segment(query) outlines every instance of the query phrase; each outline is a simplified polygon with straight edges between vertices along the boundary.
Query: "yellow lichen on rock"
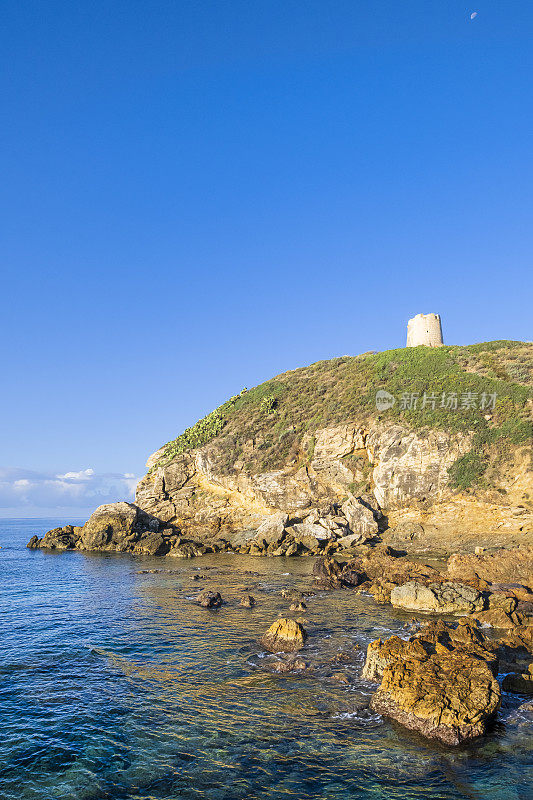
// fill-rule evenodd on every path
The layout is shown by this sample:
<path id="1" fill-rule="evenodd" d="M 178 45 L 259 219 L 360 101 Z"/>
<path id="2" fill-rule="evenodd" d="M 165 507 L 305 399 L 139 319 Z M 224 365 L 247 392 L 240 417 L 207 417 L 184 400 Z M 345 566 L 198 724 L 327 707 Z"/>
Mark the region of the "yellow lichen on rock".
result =
<path id="1" fill-rule="evenodd" d="M 396 720 L 405 726 L 426 736 L 454 745 L 483 734 L 500 705 L 501 691 L 495 676 L 497 669 L 497 659 L 486 643 L 482 634 L 472 625 L 460 625 L 456 628 L 448 624 L 433 623 L 406 642 L 395 636 L 384 642 L 378 640 L 369 645 L 363 677 L 369 680 L 381 680 L 381 685 L 370 701 L 372 709 Z"/>
<path id="2" fill-rule="evenodd" d="M 273 623 L 261 640 L 261 644 L 268 650 L 272 652 L 292 652 L 302 648 L 307 637 L 306 631 L 301 623 L 289 618 L 280 618 Z"/>

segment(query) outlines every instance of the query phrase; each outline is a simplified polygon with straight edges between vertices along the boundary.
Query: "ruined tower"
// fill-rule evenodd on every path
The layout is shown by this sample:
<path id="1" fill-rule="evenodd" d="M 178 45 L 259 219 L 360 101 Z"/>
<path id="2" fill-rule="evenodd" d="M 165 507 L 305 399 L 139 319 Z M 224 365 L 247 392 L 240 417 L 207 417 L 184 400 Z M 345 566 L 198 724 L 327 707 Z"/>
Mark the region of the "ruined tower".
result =
<path id="1" fill-rule="evenodd" d="M 423 345 L 431 347 L 439 347 L 443 345 L 442 329 L 440 315 L 432 313 L 428 314 L 418 314 L 413 318 L 408 321 L 407 332 L 407 347 L 415 347 L 419 345 Z"/>

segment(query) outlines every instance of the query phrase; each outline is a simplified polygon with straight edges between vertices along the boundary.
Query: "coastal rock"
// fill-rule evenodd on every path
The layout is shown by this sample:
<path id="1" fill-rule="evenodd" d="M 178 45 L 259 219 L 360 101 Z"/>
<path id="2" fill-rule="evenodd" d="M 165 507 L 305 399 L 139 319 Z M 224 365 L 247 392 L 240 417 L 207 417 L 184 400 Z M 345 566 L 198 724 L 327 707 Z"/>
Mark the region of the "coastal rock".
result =
<path id="1" fill-rule="evenodd" d="M 304 592 L 294 589 L 287 588 L 281 590 L 281 595 L 283 598 L 291 600 L 292 602 L 296 602 L 303 601 L 306 597 L 311 596 L 314 592 Z"/>
<path id="2" fill-rule="evenodd" d="M 326 544 L 323 551 L 345 550 L 360 544 L 357 540 L 335 545 L 335 540 L 353 533 L 369 539 L 387 527 L 382 508 L 397 531 L 390 534 L 399 540 L 423 542 L 424 538 L 439 535 L 439 528 L 454 524 L 448 536 L 461 537 L 454 508 L 461 503 L 460 528 L 470 531 L 474 522 L 489 528 L 511 518 L 513 531 L 521 530 L 533 516 L 527 511 L 523 517 L 509 509 L 504 514 L 501 494 L 497 503 L 474 498 L 468 503 L 450 490 L 448 468 L 470 449 L 472 433 L 452 433 L 440 430 L 414 431 L 405 425 L 377 419 L 360 424 L 352 420 L 305 433 L 299 440 L 289 426 L 286 433 L 293 440 L 290 451 L 284 452 L 266 436 L 259 417 L 249 421 L 259 430 L 242 440 L 243 457 L 229 462 L 234 443 L 223 434 L 206 445 L 175 456 L 170 462 L 156 461 L 137 487 L 136 503 L 163 522 L 179 527 L 188 537 L 202 540 L 216 534 L 224 536 L 238 553 L 255 538 L 264 521 L 273 514 L 289 515 L 295 524 L 318 524 L 332 534 L 331 543 Z M 293 541 L 279 529 L 270 536 L 260 529 L 257 545 L 262 554 L 275 555 L 308 554 L 318 550 L 316 544 Z M 354 496 L 349 487 L 366 485 L 369 465 L 372 470 L 373 494 Z M 523 473 L 523 492 L 529 490 L 524 468 L 517 461 L 512 470 Z M 248 539 L 247 543 L 233 544 L 231 539 L 244 533 Z M 342 508 L 325 511 L 347 496 Z M 262 454 L 276 450 L 276 457 L 265 461 Z M 437 503 L 441 505 L 435 523 L 431 514 Z M 305 454 L 309 460 L 303 465 L 298 454 Z M 485 522 L 481 523 L 485 510 L 491 511 Z"/>
<path id="3" fill-rule="evenodd" d="M 379 526 L 374 516 L 374 512 L 370 509 L 357 498 L 349 492 L 348 499 L 342 506 L 342 511 L 348 523 L 351 533 L 360 535 L 362 541 L 370 539 L 379 533 Z"/>
<path id="4" fill-rule="evenodd" d="M 427 586 L 412 580 L 411 582 L 395 587 L 391 590 L 390 600 L 393 606 L 407 610 L 447 614 L 462 613 L 472 613 L 483 609 L 484 601 L 479 591 L 463 584 L 452 582 L 432 583 Z"/>
<path id="5" fill-rule="evenodd" d="M 172 545 L 168 535 L 175 537 L 176 533 L 173 527 L 160 532 L 160 521 L 134 504 L 123 502 L 101 505 L 96 509 L 80 531 L 79 538 L 76 543 L 76 549 L 89 551 L 96 550 L 127 552 L 133 552 L 162 555 L 166 554 Z M 146 544 L 144 548 L 140 542 L 146 536 Z M 156 533 L 160 533 L 160 538 L 152 537 Z"/>
<path id="6" fill-rule="evenodd" d="M 457 623 L 451 623 L 438 620 L 425 624 L 407 640 L 412 643 L 411 654 L 417 651 L 431 654 L 444 649 L 448 651 L 457 650 L 468 653 L 486 662 L 495 677 L 498 671 L 498 658 L 491 644 L 486 638 L 478 624 L 469 618 L 463 618 Z M 362 674 L 363 679 L 371 681 L 380 681 L 386 666 L 403 657 L 405 640 L 401 639 L 396 635 L 383 642 L 380 638 L 368 644 L 366 659 Z"/>
<path id="7" fill-rule="evenodd" d="M 442 579 L 440 573 L 432 567 L 408 559 L 404 553 L 399 552 L 388 546 L 379 545 L 373 548 L 368 548 L 362 555 L 355 558 L 346 565 L 346 570 L 350 569 L 365 576 L 366 580 L 361 582 L 360 591 L 365 590 L 372 594 L 377 602 L 386 603 L 390 602 L 391 592 L 395 587 L 414 581 L 425 585 Z"/>
<path id="8" fill-rule="evenodd" d="M 397 525 L 395 528 L 390 531 L 392 538 L 399 541 L 409 541 L 407 542 L 417 541 L 423 538 L 424 533 L 424 529 L 422 525 L 416 522 L 409 520 L 405 520 Z"/>
<path id="9" fill-rule="evenodd" d="M 134 554 L 148 555 L 155 556 L 166 555 L 169 551 L 171 547 L 171 541 L 161 533 L 153 533 L 142 537 L 135 545 L 133 549 Z"/>
<path id="10" fill-rule="evenodd" d="M 364 543 L 368 540 L 367 536 L 358 533 L 354 533 L 339 538 L 335 541 L 339 550 L 351 548 Z"/>
<path id="11" fill-rule="evenodd" d="M 488 609 L 476 613 L 472 616 L 483 625 L 502 630 L 510 629 L 514 627 L 513 622 L 509 614 L 502 609 Z"/>
<path id="12" fill-rule="evenodd" d="M 206 549 L 202 546 L 188 541 L 183 543 L 177 544 L 169 550 L 167 554 L 169 557 L 182 558 L 193 558 L 204 554 Z"/>
<path id="13" fill-rule="evenodd" d="M 519 620 L 518 624 L 514 625 L 511 629 L 506 629 L 505 636 L 503 643 L 514 648 L 522 648 L 529 653 L 533 653 L 533 623 L 530 617 L 524 621 Z"/>
<path id="14" fill-rule="evenodd" d="M 290 606 L 290 611 L 303 611 L 307 610 L 307 605 L 302 601 L 294 601 Z"/>
<path id="15" fill-rule="evenodd" d="M 312 504 L 315 497 L 315 492 L 307 471 L 304 467 L 295 476 L 286 470 L 278 470 L 257 474 L 250 478 L 251 487 L 255 495 L 268 506 L 283 511 L 288 511 L 295 508 L 305 508 Z"/>
<path id="16" fill-rule="evenodd" d="M 294 540 L 298 542 L 308 539 L 315 541 L 317 543 L 324 542 L 331 538 L 331 532 L 326 529 L 321 525 L 316 523 L 311 523 L 306 521 L 301 523 L 295 523 L 287 529 L 287 533 L 292 534 Z"/>
<path id="17" fill-rule="evenodd" d="M 145 465 L 147 470 L 151 470 L 154 466 L 155 467 L 159 460 L 163 458 L 165 452 L 166 446 L 163 446 L 149 456 L 147 460 Z"/>
<path id="18" fill-rule="evenodd" d="M 250 608 L 254 607 L 256 602 L 253 596 L 249 595 L 243 595 L 240 600 L 239 605 L 243 607 L 247 607 Z"/>
<path id="19" fill-rule="evenodd" d="M 342 582 L 341 578 L 342 568 L 338 562 L 331 558 L 325 557 L 321 557 L 316 560 L 313 566 L 313 574 L 316 582 L 322 588 L 336 588 L 341 586 Z"/>
<path id="20" fill-rule="evenodd" d="M 518 605 L 518 600 L 512 591 L 507 591 L 499 588 L 495 589 L 495 585 L 491 585 L 491 590 L 487 600 L 487 608 L 490 610 L 501 610 L 509 614 L 515 611 Z"/>
<path id="21" fill-rule="evenodd" d="M 307 637 L 306 631 L 302 624 L 289 618 L 280 618 L 273 623 L 261 640 L 263 647 L 271 652 L 292 652 L 300 649 L 303 647 Z"/>
<path id="22" fill-rule="evenodd" d="M 181 457 L 172 461 L 162 469 L 163 490 L 168 495 L 172 495 L 180 491 L 194 475 L 196 471 L 194 460 L 189 454 L 182 454 Z"/>
<path id="23" fill-rule="evenodd" d="M 506 723 L 508 725 L 515 725 L 524 728 L 528 731 L 530 730 L 533 723 L 533 701 L 528 701 L 523 703 L 507 718 Z"/>
<path id="24" fill-rule="evenodd" d="M 351 587 L 355 587 L 364 582 L 367 576 L 364 573 L 354 568 L 350 563 L 343 567 L 340 577 L 343 586 Z"/>
<path id="25" fill-rule="evenodd" d="M 420 661 L 415 658 L 398 663 L 385 669 L 381 686 L 371 700 L 370 707 L 376 712 L 393 718 L 409 729 L 417 731 L 429 738 L 435 738 L 447 744 L 456 745 L 485 733 L 489 722 L 494 716 L 500 704 L 500 689 L 496 680 L 485 663 L 461 654 L 453 653 L 449 655 L 440 654 Z"/>
<path id="26" fill-rule="evenodd" d="M 335 493 L 344 494 L 349 487 L 354 481 L 360 482 L 363 478 L 363 474 L 360 468 L 365 459 L 364 444 L 367 431 L 353 423 L 343 425 L 333 426 L 317 430 L 312 437 L 307 433 L 302 440 L 302 450 L 308 451 L 310 440 L 314 438 L 314 446 L 310 468 L 321 484 Z M 361 462 L 361 466 L 355 464 L 352 460 L 349 466 L 342 460 L 347 456 L 357 452 L 361 455 L 356 461 Z"/>
<path id="27" fill-rule="evenodd" d="M 459 640 L 450 626 L 437 627 L 433 626 L 406 641 L 394 637 L 384 642 L 378 640 L 369 645 L 363 676 L 368 680 L 381 680 L 381 685 L 371 700 L 370 707 L 375 711 L 396 720 L 406 727 L 447 744 L 455 745 L 483 734 L 499 708 L 501 697 L 500 687 L 495 677 L 497 663 L 493 651 L 484 649 L 483 641 L 471 626 L 458 626 Z"/>
<path id="28" fill-rule="evenodd" d="M 199 594 L 196 599 L 199 605 L 206 608 L 218 608 L 222 605 L 223 601 L 221 596 L 219 592 L 215 592 L 211 590 L 206 589 Z"/>
<path id="29" fill-rule="evenodd" d="M 326 459 L 337 459 L 350 454 L 355 450 L 362 450 L 365 445 L 366 431 L 362 428 L 358 428 L 354 423 L 320 429 L 316 431 L 315 435 L 314 458 L 319 460 Z"/>
<path id="30" fill-rule="evenodd" d="M 302 659 L 296 657 L 285 660 L 276 661 L 272 666 L 273 671 L 278 673 L 299 672 L 305 671 L 308 667 L 307 663 Z"/>
<path id="31" fill-rule="evenodd" d="M 454 554 L 448 559 L 447 566 L 448 575 L 452 578 L 458 578 L 464 580 L 482 580 L 492 584 L 499 583 L 521 584 L 531 591 L 533 587 L 533 547 L 508 548 L 510 549 L 501 548 L 492 553 L 470 554 Z"/>
<path id="32" fill-rule="evenodd" d="M 131 552 L 136 554 L 155 555 L 165 555 L 171 548 L 177 536 L 176 530 L 171 527 L 167 528 L 157 519 L 134 504 L 122 502 L 98 506 L 84 526 L 78 527 L 69 525 L 48 531 L 42 539 L 32 538 L 27 546 L 33 548 L 93 551 Z"/>
<path id="33" fill-rule="evenodd" d="M 279 544 L 283 539 L 285 535 L 285 527 L 288 522 L 288 515 L 284 512 L 279 512 L 271 515 L 264 520 L 258 528 L 255 538 L 255 542 L 265 541 L 267 546 L 273 544 Z"/>
<path id="34" fill-rule="evenodd" d="M 82 529 L 78 548 L 86 550 L 105 549 L 111 546 L 121 545 L 131 537 L 135 539 L 135 529 L 138 513 L 137 506 L 124 502 L 119 503 L 107 504 L 98 507 L 93 513 Z"/>
<path id="35" fill-rule="evenodd" d="M 66 525 L 67 526 L 55 528 L 49 531 L 40 540 L 37 536 L 33 536 L 28 543 L 27 548 L 34 549 L 40 548 L 54 550 L 70 550 L 75 549 L 80 539 L 81 528 L 76 526 Z"/>
<path id="36" fill-rule="evenodd" d="M 288 536 L 287 540 L 296 545 L 298 552 L 304 553 L 317 554 L 321 552 L 332 534 L 319 524 L 304 522 L 294 524 L 287 528 L 286 531 Z"/>
<path id="37" fill-rule="evenodd" d="M 408 415 L 398 420 L 373 409 L 355 387 L 380 385 L 374 360 L 367 358 L 332 360 L 287 373 L 272 390 L 278 418 L 262 412 L 262 390 L 230 401 L 195 427 L 193 436 L 180 437 L 159 449 L 148 461 L 149 472 L 138 482 L 135 505 L 150 517 L 142 521 L 139 511 L 133 525 L 117 505 L 115 519 L 104 525 L 102 510 L 78 538 L 57 533 L 45 542 L 53 547 L 141 553 L 154 551 L 155 541 L 139 544 L 142 537 L 161 532 L 164 542 L 155 548 L 157 554 L 178 547 L 161 529 L 172 528 L 185 542 L 242 553 L 251 552 L 277 556 L 342 553 L 357 556 L 364 540 L 382 537 L 415 542 L 418 549 L 431 542 L 439 552 L 449 550 L 452 539 L 456 549 L 502 545 L 506 540 L 531 544 L 533 516 L 531 501 L 533 494 L 530 445 L 509 445 L 510 455 L 505 466 L 487 458 L 487 485 L 465 493 L 452 488 L 449 470 L 471 449 L 474 430 L 464 431 L 454 422 L 444 431 L 428 411 L 426 427 L 409 428 Z M 467 369 L 463 349 L 447 349 L 444 382 L 484 367 L 472 350 Z M 381 574 L 367 575 L 375 598 L 386 600 L 396 582 Z M 413 351 L 407 357 L 416 385 L 427 378 L 426 354 Z M 514 564 L 524 570 L 521 578 L 513 567 L 505 572 L 530 589 L 531 556 L 523 552 Z M 481 573 L 493 554 L 479 550 L 471 580 L 501 580 Z M 381 354 L 393 372 L 402 364 L 403 354 Z M 499 359 L 503 375 L 508 352 L 490 348 L 490 359 Z M 463 571 L 464 561 L 448 579 L 462 583 L 472 582 Z M 314 529 L 287 533 L 287 528 L 307 524 Z M 532 346 L 523 344 L 524 355 L 531 359 Z M 507 380 L 508 399 L 513 395 L 513 382 Z M 283 383 L 283 405 L 277 393 Z M 186 450 L 190 441 L 199 445 Z M 33 538 L 30 547 L 41 546 Z M 334 417 L 335 423 L 319 422 Z"/>
<path id="38" fill-rule="evenodd" d="M 502 689 L 508 692 L 533 695 L 533 665 L 531 665 L 528 672 L 520 674 L 516 673 L 512 673 L 505 676 L 502 683 Z"/>

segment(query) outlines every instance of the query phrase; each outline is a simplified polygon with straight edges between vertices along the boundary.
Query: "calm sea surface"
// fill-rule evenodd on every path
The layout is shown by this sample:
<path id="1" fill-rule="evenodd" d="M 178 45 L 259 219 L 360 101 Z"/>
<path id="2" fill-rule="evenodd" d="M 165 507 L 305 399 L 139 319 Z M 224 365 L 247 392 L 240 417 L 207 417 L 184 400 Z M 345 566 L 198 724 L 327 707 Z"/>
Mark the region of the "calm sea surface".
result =
<path id="1" fill-rule="evenodd" d="M 371 713 L 366 707 L 372 687 L 359 679 L 366 644 L 375 637 L 404 632 L 407 617 L 350 592 L 321 593 L 309 599 L 305 620 L 311 638 L 302 654 L 314 669 L 300 676 L 273 673 L 274 656 L 265 655 L 257 641 L 273 620 L 290 605 L 279 593 L 284 586 L 308 588 L 313 559 L 271 559 L 224 555 L 184 561 L 116 555 L 30 552 L 24 548 L 29 538 L 59 524 L 60 520 L 0 520 L 0 800 L 166 800 L 177 798 L 305 800 L 309 798 L 383 800 L 474 798 L 481 800 L 533 800 L 533 761 L 531 728 L 516 709 L 525 698 L 505 697 L 500 723 L 486 740 L 456 750 L 430 744 Z M 206 585 L 219 590 L 228 603 L 217 612 L 198 607 L 190 599 Z M 255 609 L 239 608 L 236 598 L 247 588 L 258 600 Z M 331 661 L 341 652 L 348 653 L 349 662 Z M 139 572 L 152 569 L 173 570 L 156 574 Z M 208 576 L 194 582 L 193 574 Z"/>

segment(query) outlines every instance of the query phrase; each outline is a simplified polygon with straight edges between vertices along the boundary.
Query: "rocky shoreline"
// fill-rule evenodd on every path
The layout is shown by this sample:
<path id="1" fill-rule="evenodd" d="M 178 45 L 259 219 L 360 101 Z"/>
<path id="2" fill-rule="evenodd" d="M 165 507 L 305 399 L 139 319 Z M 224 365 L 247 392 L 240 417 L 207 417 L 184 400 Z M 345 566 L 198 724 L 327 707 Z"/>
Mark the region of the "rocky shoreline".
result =
<path id="1" fill-rule="evenodd" d="M 346 552 L 379 536 L 383 516 L 379 509 L 373 508 L 371 495 L 356 497 L 350 493 L 342 504 L 330 503 L 320 508 L 311 508 L 292 516 L 283 511 L 275 511 L 263 518 L 257 529 L 240 530 L 235 533 L 194 535 L 183 533 L 180 527 L 163 521 L 134 504 L 123 502 L 99 506 L 82 528 L 68 525 L 50 530 L 40 539 L 34 535 L 28 544 L 29 548 L 117 552 L 129 552 L 135 555 L 156 555 L 187 558 L 224 551 L 255 555 L 284 556 L 330 554 L 334 552 Z"/>
<path id="2" fill-rule="evenodd" d="M 430 352 L 389 351 L 377 359 L 339 359 L 290 372 L 249 392 L 244 390 L 148 458 L 146 475 L 138 482 L 134 503 L 121 502 L 100 506 L 83 526 L 66 525 L 29 540 L 29 549 L 117 553 L 185 559 L 221 553 L 278 558 L 315 557 L 315 580 L 309 591 L 361 592 L 410 616 L 417 626 L 407 639 L 378 640 L 369 645 L 363 676 L 378 684 L 370 708 L 429 738 L 455 745 L 483 734 L 497 715 L 502 691 L 533 694 L 533 471 L 531 467 L 530 389 L 486 376 L 486 364 L 475 346 Z M 438 374 L 457 392 L 458 380 L 468 389 L 475 374 L 481 390 L 503 391 L 501 403 L 490 413 L 439 415 L 435 406 L 410 416 L 378 413 L 367 387 L 382 387 L 399 372 L 411 387 L 426 391 L 428 375 Z M 282 617 L 265 633 L 261 645 L 269 651 L 293 654 L 280 662 L 280 671 L 305 671 L 305 661 L 293 655 L 307 645 L 304 622 Z M 517 349 L 529 358 L 530 345 L 496 343 L 479 352 L 499 353 L 510 370 Z M 224 601 L 216 585 L 206 586 L 197 601 L 208 610 L 223 610 Z M 305 614 L 305 598 L 294 593 L 290 611 Z M 242 607 L 254 607 L 254 597 L 246 593 L 241 598 Z"/>
<path id="3" fill-rule="evenodd" d="M 351 497 L 340 507 L 306 523 L 292 522 L 286 514 L 274 514 L 242 544 L 219 539 L 201 544 L 183 540 L 173 528 L 160 528 L 160 522 L 132 504 L 121 503 L 100 507 L 83 527 L 68 526 L 50 531 L 41 539 L 31 538 L 28 548 L 126 552 L 138 555 L 164 555 L 182 558 L 223 551 L 263 556 L 318 555 L 313 566 L 314 578 L 307 595 L 322 591 L 370 594 L 377 603 L 388 604 L 412 615 L 413 625 L 409 638 L 377 639 L 369 645 L 361 677 L 378 685 L 369 704 L 371 709 L 426 737 L 454 746 L 487 733 L 497 716 L 503 691 L 533 696 L 533 548 L 526 545 L 515 548 L 451 554 L 442 569 L 425 563 L 418 557 L 380 542 L 379 520 L 363 499 Z M 306 661 L 294 655 L 306 647 L 307 633 L 302 618 L 283 617 L 274 621 L 260 643 L 267 651 L 291 655 L 279 663 L 279 672 L 305 672 Z M 214 585 L 201 592 L 196 601 L 208 609 L 221 609 L 224 601 Z M 288 590 L 285 594 L 294 612 L 306 613 L 305 594 Z M 252 595 L 244 594 L 239 605 L 251 608 L 256 603 Z M 348 522 L 355 527 L 357 519 L 363 524 L 359 533 L 353 533 Z M 330 536 L 315 534 L 327 523 Z"/>
<path id="4" fill-rule="evenodd" d="M 393 636 L 386 640 L 377 639 L 369 644 L 361 678 L 379 685 L 370 702 L 370 709 L 430 739 L 435 739 L 446 745 L 458 745 L 487 733 L 497 717 L 504 691 L 533 696 L 533 549 L 525 548 L 461 557 L 460 562 L 466 574 L 470 571 L 478 574 L 463 582 L 449 579 L 458 568 L 458 558 L 453 556 L 448 560 L 446 573 L 440 573 L 384 546 L 366 547 L 359 557 L 344 562 L 326 558 L 316 559 L 314 590 L 351 591 L 371 594 L 377 602 L 388 603 L 415 614 L 408 638 Z M 284 653 L 303 650 L 308 635 L 301 621 L 283 618 L 275 621 L 260 642 L 267 650 Z M 302 671 L 306 663 L 292 657 L 283 663 L 286 671 Z M 492 583 L 489 578 L 496 573 L 498 578 L 521 578 L 522 583 Z M 525 702 L 522 710 L 533 711 L 533 703 Z M 457 621 L 448 620 L 452 614 Z"/>

